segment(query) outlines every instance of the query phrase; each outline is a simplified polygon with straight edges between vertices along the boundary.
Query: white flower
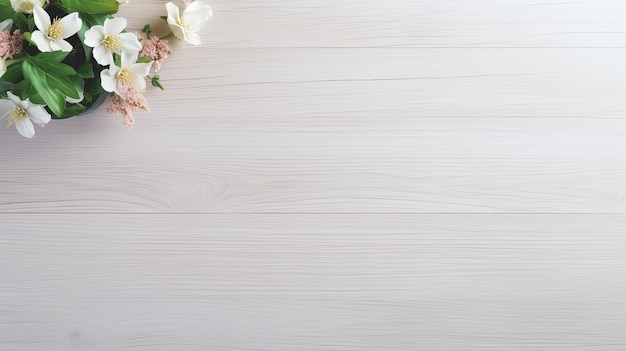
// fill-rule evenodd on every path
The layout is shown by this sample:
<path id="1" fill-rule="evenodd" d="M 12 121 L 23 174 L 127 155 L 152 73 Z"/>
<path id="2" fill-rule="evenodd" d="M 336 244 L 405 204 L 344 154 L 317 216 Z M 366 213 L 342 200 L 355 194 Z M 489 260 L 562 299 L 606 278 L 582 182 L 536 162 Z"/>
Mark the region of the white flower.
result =
<path id="1" fill-rule="evenodd" d="M 103 26 L 97 25 L 90 28 L 85 34 L 85 44 L 93 48 L 93 56 L 100 65 L 114 65 L 113 53 L 119 54 L 123 51 L 129 53 L 136 53 L 140 51 L 142 47 L 136 35 L 132 33 L 121 33 L 126 27 L 127 23 L 126 19 L 122 17 L 118 17 L 111 19 L 106 19 Z"/>
<path id="2" fill-rule="evenodd" d="M 129 1 L 131 0 L 117 0 L 117 1 L 120 5 L 124 5 L 129 4 Z"/>
<path id="3" fill-rule="evenodd" d="M 212 8 L 206 5 L 203 5 L 201 1 L 194 1 L 186 7 L 181 15 L 178 7 L 171 2 L 167 2 L 166 6 L 168 14 L 167 19 L 168 24 L 174 35 L 179 39 L 187 42 L 193 45 L 198 45 L 202 43 L 200 37 L 197 33 L 201 28 L 212 16 Z"/>
<path id="4" fill-rule="evenodd" d="M 138 57 L 137 53 L 132 54 L 124 53 L 121 58 L 121 68 L 112 63 L 108 69 L 103 70 L 101 73 L 101 84 L 104 90 L 122 95 L 122 91 L 124 87 L 130 87 L 135 90 L 140 92 L 145 90 L 146 84 L 145 78 L 149 73 L 152 63 L 136 63 Z"/>
<path id="5" fill-rule="evenodd" d="M 14 11 L 23 13 L 32 14 L 34 9 L 35 5 L 42 7 L 47 4 L 48 4 L 48 0 L 11 0 L 11 5 L 14 10 Z"/>
<path id="6" fill-rule="evenodd" d="M 0 22 L 0 31 L 10 31 L 11 28 L 13 24 L 13 20 L 11 19 L 7 19 L 7 20 Z"/>
<path id="7" fill-rule="evenodd" d="M 5 59 L 0 58 L 0 78 L 6 73 L 7 69 L 7 68 L 6 64 Z"/>
<path id="8" fill-rule="evenodd" d="M 57 51 L 63 51 L 68 52 L 73 49 L 72 45 L 65 40 L 79 31 L 82 26 L 82 20 L 78 17 L 78 13 L 74 12 L 60 19 L 56 18 L 52 23 L 50 17 L 44 9 L 36 4 L 33 11 L 35 24 L 39 30 L 33 31 L 31 38 L 35 43 L 40 51 L 44 52 Z"/>
<path id="9" fill-rule="evenodd" d="M 30 103 L 29 99 L 24 101 L 10 92 L 7 92 L 9 99 L 0 100 L 0 119 L 8 118 L 8 126 L 15 124 L 16 128 L 21 135 L 27 138 L 32 138 L 35 134 L 33 123 L 34 122 L 42 126 L 48 123 L 51 119 L 50 114 L 46 111 L 42 105 L 37 105 Z"/>

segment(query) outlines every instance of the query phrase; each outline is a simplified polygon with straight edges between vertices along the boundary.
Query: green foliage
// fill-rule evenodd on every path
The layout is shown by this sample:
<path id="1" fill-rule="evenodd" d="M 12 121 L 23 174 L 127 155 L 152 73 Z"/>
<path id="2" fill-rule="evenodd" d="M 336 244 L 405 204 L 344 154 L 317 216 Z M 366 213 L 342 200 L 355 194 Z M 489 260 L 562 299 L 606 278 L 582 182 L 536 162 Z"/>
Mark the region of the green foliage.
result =
<path id="1" fill-rule="evenodd" d="M 0 81 L 0 97 L 5 98 L 7 98 L 7 92 L 10 91 L 14 84 L 12 82 L 8 82 Z"/>
<path id="2" fill-rule="evenodd" d="M 85 54 L 85 61 L 89 60 L 91 57 L 92 48 L 84 44 L 85 38 L 85 33 L 92 27 L 96 25 L 103 25 L 104 21 L 110 16 L 104 15 L 93 15 L 81 13 L 79 15 L 82 21 L 82 25 L 81 29 L 77 33 L 81 43 L 81 45 Z"/>
<path id="3" fill-rule="evenodd" d="M 59 117 L 58 117 L 54 119 L 66 119 L 80 114 L 84 112 L 85 112 L 86 107 L 81 104 L 67 104 L 67 105 L 63 114 Z"/>
<path id="4" fill-rule="evenodd" d="M 10 0 L 0 0 L 0 22 L 1 22 L 7 19 L 14 19 L 14 18 L 16 14 L 13 10 L 11 6 Z"/>
<path id="5" fill-rule="evenodd" d="M 29 99 L 32 103 L 45 106 L 54 119 L 63 119 L 90 112 L 106 99 L 109 94 L 101 87 L 100 74 L 107 67 L 99 65 L 92 56 L 92 48 L 84 44 L 86 32 L 94 26 L 104 24 L 105 20 L 117 12 L 120 3 L 114 0 L 50 0 L 45 9 L 52 18 L 59 18 L 76 11 L 82 22 L 82 26 L 76 35 L 66 39 L 74 48 L 69 52 L 40 52 L 32 39 L 32 34 L 36 29 L 33 14 L 16 13 L 11 6 L 11 0 L 0 0 L 0 22 L 9 19 L 13 20 L 13 28 L 20 30 L 25 39 L 22 53 L 6 61 L 7 67 L 6 73 L 0 77 L 0 98 L 6 99 L 9 91 L 18 96 L 23 100 Z M 149 77 L 153 86 L 164 89 L 159 80 L 159 75 Z M 68 103 L 67 98 L 79 99 L 82 94 L 83 100 L 78 103 Z M 153 32 L 149 24 L 142 29 L 148 36 Z M 149 57 L 140 57 L 137 62 L 142 63 L 152 62 Z M 121 59 L 120 54 L 113 54 L 114 60 L 119 67 Z"/>
<path id="6" fill-rule="evenodd" d="M 91 61 L 86 61 L 78 68 L 77 72 L 78 76 L 82 78 L 93 78 L 94 76 L 93 65 Z"/>
<path id="7" fill-rule="evenodd" d="M 7 67 L 7 72 L 1 77 L 0 77 L 2 81 L 11 82 L 16 82 L 22 79 L 22 77 L 23 79 L 21 66 L 22 64 L 21 62 L 17 62 L 12 64 Z M 7 61 L 8 64 L 11 61 Z"/>
<path id="8" fill-rule="evenodd" d="M 22 67 L 25 80 L 28 80 L 35 90 L 41 97 L 50 110 L 57 116 L 62 116 L 64 112 L 66 104 L 65 97 L 79 98 L 79 90 L 72 76 L 78 77 L 77 72 L 70 66 L 61 62 L 67 56 L 66 52 L 55 51 L 57 52 L 44 52 L 37 55 L 29 57 L 23 62 Z"/>
<path id="9" fill-rule="evenodd" d="M 141 56 L 143 57 L 139 57 L 136 62 L 139 63 L 148 63 L 152 62 L 152 59 L 150 57 L 146 56 Z"/>
<path id="10" fill-rule="evenodd" d="M 162 90 L 165 90 L 161 83 L 160 82 L 160 77 L 159 75 L 155 75 L 151 78 L 151 82 L 152 86 L 156 87 Z"/>
<path id="11" fill-rule="evenodd" d="M 60 0 L 61 3 L 67 8 L 68 12 L 77 12 L 87 14 L 113 14 L 117 12 L 119 5 L 118 1 L 110 0 Z"/>

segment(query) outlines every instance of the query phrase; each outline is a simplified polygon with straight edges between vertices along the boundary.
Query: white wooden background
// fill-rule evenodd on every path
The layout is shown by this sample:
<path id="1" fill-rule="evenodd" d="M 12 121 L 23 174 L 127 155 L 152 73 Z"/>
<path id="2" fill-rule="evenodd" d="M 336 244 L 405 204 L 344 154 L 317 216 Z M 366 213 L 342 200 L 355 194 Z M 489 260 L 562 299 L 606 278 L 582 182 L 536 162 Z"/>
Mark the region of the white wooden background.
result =
<path id="1" fill-rule="evenodd" d="M 89 116 L 50 124 L 29 141 L 12 130 L 0 130 L 0 351 L 417 351 L 626 350 L 626 26 L 626 3 L 622 0 L 268 0 L 212 0 L 215 16 L 203 32 L 202 47 L 179 45 L 161 73 L 168 92 L 148 91 L 152 113 L 138 116 L 136 128 L 127 132 L 120 119 L 106 114 L 104 107 Z M 165 0 L 134 0 L 121 11 L 136 30 L 164 13 Z"/>

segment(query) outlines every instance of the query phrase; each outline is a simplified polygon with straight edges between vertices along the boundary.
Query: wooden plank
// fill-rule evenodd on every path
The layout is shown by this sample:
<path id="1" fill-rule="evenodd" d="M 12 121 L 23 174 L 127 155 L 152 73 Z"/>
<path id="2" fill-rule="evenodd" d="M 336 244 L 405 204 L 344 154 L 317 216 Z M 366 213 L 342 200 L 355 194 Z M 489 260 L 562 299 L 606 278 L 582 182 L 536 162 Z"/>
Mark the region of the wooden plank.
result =
<path id="1" fill-rule="evenodd" d="M 48 135 L 39 139 L 42 143 L 25 144 L 16 152 L 2 154 L 2 185 L 0 189 L 0 208 L 2 212 L 43 213 L 166 213 L 437 213 L 444 212 L 503 213 L 511 212 L 622 213 L 626 210 L 624 179 L 626 175 L 626 141 L 623 137 L 626 121 L 622 120 L 530 119 L 443 120 L 416 123 L 415 129 L 365 129 L 326 131 L 285 130 L 265 128 L 252 131 L 227 128 L 204 129 L 172 136 L 152 128 L 132 135 L 120 130 L 95 131 L 90 141 L 85 134 L 75 140 Z M 38 148 L 52 144 L 49 150 Z M 91 129 L 83 123 L 83 130 Z"/>
<path id="2" fill-rule="evenodd" d="M 624 254 L 626 217 L 619 215 L 432 215 L 421 216 L 383 215 L 58 215 L 0 215 L 0 281 L 0 349 L 26 351 L 35 349 L 66 350 L 198 351 L 203 350 L 359 350 L 442 350 L 616 350 L 626 348 L 626 286 L 622 279 L 626 270 Z"/>
<path id="3" fill-rule="evenodd" d="M 24 140 L 13 129 L 0 131 L 0 212 L 49 213 L 165 213 L 411 213 L 470 212 L 475 213 L 542 212 L 623 213 L 626 209 L 624 181 L 626 158 L 624 81 L 626 49 L 545 50 L 541 49 L 476 50 L 420 49 L 225 49 L 212 51 L 201 47 L 174 58 L 170 70 L 162 72 L 168 92 L 149 92 L 153 113 L 138 116 L 138 126 L 127 133 L 118 117 L 105 116 L 105 108 L 87 117 L 53 123 L 39 130 L 35 140 Z M 198 70 L 183 69 L 186 61 L 213 63 Z"/>
<path id="4" fill-rule="evenodd" d="M 626 49 L 502 49 L 496 50 L 474 49 L 223 49 L 179 47 L 180 51 L 173 56 L 161 73 L 167 92 L 150 90 L 148 97 L 156 117 L 180 124 L 187 122 L 196 128 L 226 124 L 239 127 L 276 125 L 282 126 L 309 127 L 311 123 L 326 126 L 357 126 L 372 121 L 379 127 L 400 119 L 411 121 L 423 117 L 623 117 L 626 109 L 624 76 L 626 72 Z M 181 118 L 172 121 L 173 116 Z"/>
<path id="5" fill-rule="evenodd" d="M 492 0 L 450 0 L 446 1 L 412 0 L 379 1 L 375 0 L 310 1 L 304 0 L 278 0 L 259 2 L 255 0 L 213 0 L 204 2 L 213 6 L 215 15 L 207 28 L 202 32 L 205 44 L 215 47 L 624 47 L 626 42 L 626 4 L 620 0 L 587 0 L 583 1 L 523 0 L 510 1 Z M 135 0 L 131 5 L 122 8 L 121 14 L 129 17 L 130 26 L 140 30 L 145 23 L 151 23 L 162 33 L 166 33 L 166 25 L 157 18 L 165 13 L 165 0 Z"/>

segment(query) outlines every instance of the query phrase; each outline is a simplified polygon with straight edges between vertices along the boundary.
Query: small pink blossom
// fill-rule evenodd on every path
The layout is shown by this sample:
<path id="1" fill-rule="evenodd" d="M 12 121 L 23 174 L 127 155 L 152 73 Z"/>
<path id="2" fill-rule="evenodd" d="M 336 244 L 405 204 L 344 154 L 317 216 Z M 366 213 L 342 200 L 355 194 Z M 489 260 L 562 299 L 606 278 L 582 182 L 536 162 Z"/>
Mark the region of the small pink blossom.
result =
<path id="1" fill-rule="evenodd" d="M 130 129 L 134 126 L 135 121 L 133 116 L 133 112 L 148 112 L 149 110 L 146 100 L 142 93 L 129 86 L 125 86 L 119 95 L 116 93 L 111 93 L 112 105 L 108 108 L 107 112 L 111 114 L 118 114 L 122 115 L 124 124 Z"/>
<path id="2" fill-rule="evenodd" d="M 160 39 L 157 35 L 153 34 L 148 35 L 144 32 L 140 32 L 136 34 L 140 37 L 141 41 L 142 48 L 139 52 L 138 56 L 141 57 L 147 56 L 154 61 L 153 68 L 154 66 L 155 72 L 160 70 L 161 65 L 167 58 L 169 53 L 171 53 L 169 45 L 168 40 Z"/>
<path id="3" fill-rule="evenodd" d="M 24 38 L 19 29 L 17 29 L 11 34 L 8 30 L 0 31 L 0 59 L 9 59 L 16 55 L 21 54 L 22 50 Z"/>

